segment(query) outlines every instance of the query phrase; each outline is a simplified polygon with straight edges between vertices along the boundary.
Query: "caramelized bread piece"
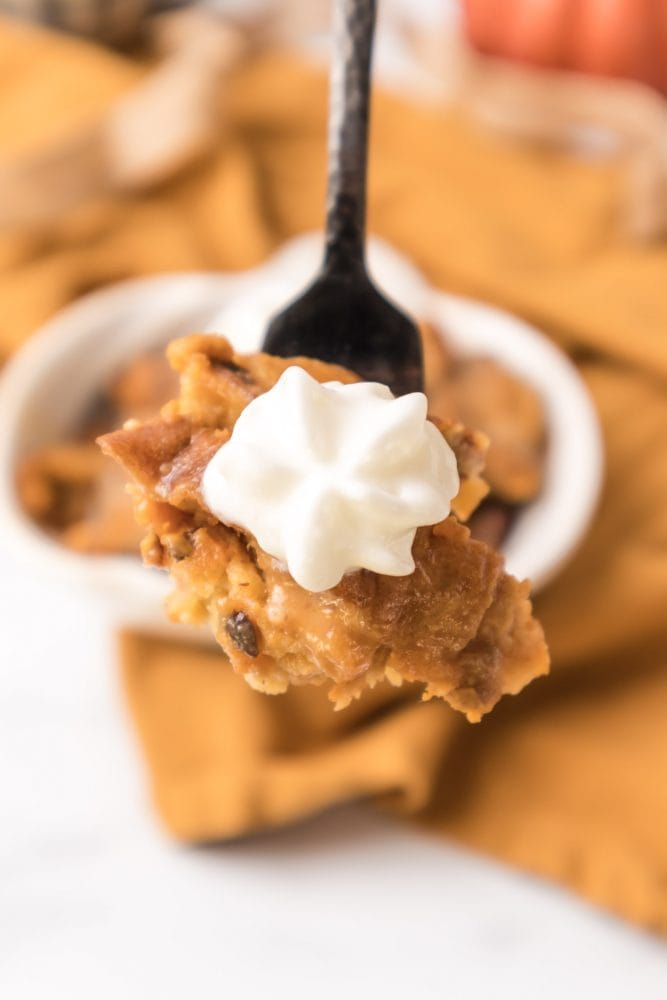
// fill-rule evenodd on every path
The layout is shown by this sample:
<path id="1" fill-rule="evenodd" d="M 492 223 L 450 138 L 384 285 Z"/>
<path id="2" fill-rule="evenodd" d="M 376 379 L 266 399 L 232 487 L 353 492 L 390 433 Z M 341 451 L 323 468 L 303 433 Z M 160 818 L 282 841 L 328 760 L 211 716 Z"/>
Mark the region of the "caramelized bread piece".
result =
<path id="1" fill-rule="evenodd" d="M 357 381 L 352 372 L 307 358 L 283 359 L 260 354 L 239 357 L 223 338 L 197 335 L 173 342 L 168 357 L 181 376 L 181 396 L 163 408 L 161 417 L 149 422 L 130 421 L 124 428 L 99 439 L 103 450 L 121 463 L 131 477 L 138 520 L 148 529 L 142 547 L 145 562 L 168 569 L 176 586 L 168 605 L 173 619 L 190 623 L 207 621 L 233 666 L 255 688 L 270 693 L 284 692 L 289 684 L 328 683 L 331 698 L 339 708 L 384 677 L 392 683 L 414 682 L 422 685 L 426 696 L 439 695 L 475 722 L 506 693 L 515 693 L 549 667 L 542 629 L 532 616 L 527 586 L 504 573 L 502 556 L 482 543 L 471 540 L 468 529 L 453 515 L 436 526 L 418 529 L 414 545 L 415 573 L 404 577 L 387 577 L 364 570 L 347 574 L 335 588 L 316 594 L 299 587 L 281 564 L 261 550 L 250 533 L 220 523 L 206 508 L 200 493 L 201 478 L 210 458 L 230 435 L 236 420 L 248 402 L 271 387 L 288 365 L 299 364 L 318 380 Z M 485 488 L 481 474 L 486 439 L 460 425 L 437 423 L 456 454 L 463 487 L 453 507 L 461 518 L 473 509 Z"/>
<path id="2" fill-rule="evenodd" d="M 126 493 L 122 471 L 105 459 L 93 442 L 73 442 L 48 447 L 22 461 L 17 474 L 17 491 L 25 510 L 44 530 L 56 536 L 71 549 L 88 554 L 135 553 L 141 541 L 141 533 Z"/>
<path id="3" fill-rule="evenodd" d="M 94 442 L 97 435 L 121 423 L 128 418 L 153 415 L 177 390 L 177 379 L 161 354 L 139 354 L 116 375 L 97 397 L 76 432 L 69 440 L 44 447 L 21 462 L 17 471 L 17 491 L 26 512 L 44 529 L 70 548 L 86 554 L 136 553 L 142 536 L 125 489 L 125 478 L 121 469 L 103 457 Z"/>
<path id="4" fill-rule="evenodd" d="M 484 473 L 494 498 L 509 504 L 521 504 L 531 501 L 541 490 L 545 462 L 546 426 L 542 403 L 534 389 L 491 358 L 478 355 L 467 357 L 452 353 L 437 330 L 428 324 L 422 324 L 421 330 L 426 378 L 426 391 L 432 411 L 440 417 L 459 420 L 487 434 L 490 441 Z"/>

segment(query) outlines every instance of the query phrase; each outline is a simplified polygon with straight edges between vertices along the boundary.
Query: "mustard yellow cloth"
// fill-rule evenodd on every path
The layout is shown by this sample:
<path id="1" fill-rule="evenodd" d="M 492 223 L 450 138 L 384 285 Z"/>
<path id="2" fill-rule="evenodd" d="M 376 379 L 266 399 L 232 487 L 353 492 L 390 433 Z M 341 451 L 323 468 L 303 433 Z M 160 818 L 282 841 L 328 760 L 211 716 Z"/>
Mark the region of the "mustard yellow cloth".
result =
<path id="1" fill-rule="evenodd" d="M 529 870 L 554 878 L 629 919 L 667 933 L 667 278 L 667 245 L 639 246 L 624 241 L 618 228 L 619 168 L 525 147 L 480 130 L 452 111 L 419 107 L 379 94 L 374 107 L 370 188 L 370 228 L 412 257 L 436 285 L 505 305 L 544 328 L 576 359 L 597 403 L 604 429 L 608 468 L 603 501 L 593 528 L 577 556 L 536 603 L 553 653 L 553 673 L 516 698 L 508 698 L 479 726 L 470 726 L 440 702 L 418 703 L 410 692 L 378 689 L 344 712 L 335 715 L 319 690 L 302 689 L 274 699 L 251 692 L 214 651 L 132 634 L 121 638 L 123 672 L 129 705 L 144 749 L 156 808 L 171 833 L 186 840 L 221 839 L 302 817 L 333 802 L 363 796 L 417 819 L 431 830 Z M 289 235 L 320 225 L 323 206 L 326 82 L 322 75 L 283 54 L 259 56 L 237 73 L 226 94 L 226 125 L 208 156 L 170 183 L 146 192 L 99 201 L 45 230 L 0 235 L 0 350 L 7 354 L 51 313 L 88 289 L 120 279 L 165 270 L 244 267 L 256 263 Z M 34 148 L 102 113 L 112 98 L 133 85 L 143 68 L 82 43 L 3 25 L 0 35 L 0 159 Z"/>

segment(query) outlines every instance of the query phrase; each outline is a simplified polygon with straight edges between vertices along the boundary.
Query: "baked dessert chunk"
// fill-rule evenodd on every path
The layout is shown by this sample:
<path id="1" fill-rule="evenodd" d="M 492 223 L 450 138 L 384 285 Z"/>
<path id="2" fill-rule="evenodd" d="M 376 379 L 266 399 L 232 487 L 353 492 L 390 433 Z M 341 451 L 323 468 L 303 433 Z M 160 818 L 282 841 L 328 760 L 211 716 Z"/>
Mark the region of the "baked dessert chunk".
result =
<path id="1" fill-rule="evenodd" d="M 425 322 L 421 327 L 427 394 L 431 411 L 441 418 L 454 419 L 476 428 L 489 436 L 491 442 L 486 459 L 485 473 L 493 498 L 511 505 L 527 503 L 538 494 L 542 485 L 546 439 L 546 423 L 542 402 L 534 389 L 491 358 L 481 355 L 464 356 L 452 351 L 437 330 Z"/>
<path id="2" fill-rule="evenodd" d="M 137 355 L 115 375 L 96 397 L 81 421 L 68 438 L 43 448 L 23 459 L 17 471 L 17 489 L 23 508 L 37 524 L 72 550 L 88 554 L 136 554 L 143 534 L 134 516 L 131 502 L 125 490 L 125 477 L 121 469 L 103 456 L 95 443 L 96 437 L 131 417 L 140 418 L 155 414 L 177 389 L 177 380 L 161 352 Z"/>
<path id="3" fill-rule="evenodd" d="M 94 443 L 97 436 L 122 424 L 129 417 L 140 418 L 155 415 L 162 404 L 173 396 L 178 384 L 162 353 L 136 355 L 104 385 L 78 427 L 61 440 L 22 459 L 17 472 L 17 490 L 25 510 L 39 526 L 69 548 L 90 555 L 117 553 L 137 555 L 142 533 L 132 513 L 132 504 L 125 490 L 125 477 L 119 466 L 105 458 Z M 451 350 L 439 332 L 427 324 L 421 325 L 426 377 L 426 393 L 433 414 L 487 431 L 491 439 L 484 472 L 489 492 L 468 522 L 472 535 L 496 547 L 503 541 L 517 513 L 539 492 L 544 461 L 544 421 L 539 400 L 531 390 L 490 359 L 464 359 Z M 467 481 L 468 505 L 477 501 L 484 485 Z M 458 498 L 459 514 L 466 498 Z M 460 391 L 464 374 L 466 393 Z M 527 405 L 514 406 L 523 399 Z"/>
<path id="4" fill-rule="evenodd" d="M 262 550 L 248 530 L 221 522 L 206 508 L 201 491 L 203 474 L 211 458 L 228 439 L 245 406 L 272 387 L 287 368 L 297 364 L 319 382 L 336 381 L 347 384 L 359 381 L 351 371 L 310 359 L 283 359 L 263 354 L 239 356 L 222 337 L 197 335 L 174 341 L 167 352 L 171 365 L 180 375 L 180 394 L 153 420 L 132 422 L 99 440 L 104 452 L 119 461 L 129 475 L 138 519 L 147 532 L 141 547 L 145 562 L 168 569 L 176 586 L 167 607 L 172 618 L 185 623 L 207 622 L 232 665 L 255 688 L 268 693 L 282 693 L 290 684 L 327 683 L 330 697 L 339 708 L 383 678 L 396 685 L 411 681 L 422 686 L 426 697 L 440 696 L 475 722 L 506 693 L 517 693 L 528 681 L 548 671 L 548 655 L 540 625 L 532 616 L 527 583 L 520 583 L 504 572 L 501 555 L 472 538 L 463 522 L 487 490 L 481 475 L 486 440 L 459 424 L 435 422 L 454 451 L 461 481 L 460 493 L 451 504 L 453 513 L 438 525 L 417 529 L 412 552 L 417 568 L 408 576 L 387 576 L 362 569 L 346 574 L 336 586 L 316 593 L 300 587 L 282 564 Z"/>
<path id="5" fill-rule="evenodd" d="M 531 386 L 489 357 L 477 355 L 466 356 L 452 350 L 444 336 L 430 323 L 421 323 L 421 330 L 427 395 L 431 411 L 439 417 L 458 420 L 488 434 L 490 439 L 484 471 L 490 492 L 470 519 L 469 526 L 474 537 L 496 547 L 503 543 L 522 507 L 538 495 L 542 486 L 547 444 L 546 421 L 541 399 Z"/>
<path id="6" fill-rule="evenodd" d="M 135 553 L 143 534 L 133 515 L 132 506 L 125 492 L 122 471 L 106 460 L 94 443 L 83 440 L 53 445 L 24 460 L 18 470 L 17 487 L 24 509 L 43 529 L 74 551 L 88 554 Z"/>

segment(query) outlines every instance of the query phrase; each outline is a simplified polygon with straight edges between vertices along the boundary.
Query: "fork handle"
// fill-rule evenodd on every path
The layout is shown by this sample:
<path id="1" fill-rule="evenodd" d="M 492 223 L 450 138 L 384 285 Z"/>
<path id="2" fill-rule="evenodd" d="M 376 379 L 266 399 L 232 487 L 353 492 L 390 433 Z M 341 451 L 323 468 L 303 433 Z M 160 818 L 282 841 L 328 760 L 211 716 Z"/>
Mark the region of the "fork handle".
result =
<path id="1" fill-rule="evenodd" d="M 348 272 L 364 269 L 365 249 L 366 182 L 370 93 L 370 72 L 376 8 L 376 0 L 334 0 L 333 51 L 330 82 L 328 180 L 324 272 Z"/>

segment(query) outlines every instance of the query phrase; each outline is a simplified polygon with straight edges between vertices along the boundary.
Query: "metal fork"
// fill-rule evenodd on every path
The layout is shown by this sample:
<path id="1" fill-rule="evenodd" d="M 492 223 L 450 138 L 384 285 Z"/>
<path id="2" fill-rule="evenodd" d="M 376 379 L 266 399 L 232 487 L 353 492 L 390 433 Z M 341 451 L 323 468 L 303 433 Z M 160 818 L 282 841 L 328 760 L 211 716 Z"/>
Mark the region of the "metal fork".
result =
<path id="1" fill-rule="evenodd" d="M 396 395 L 424 389 L 420 335 L 414 323 L 379 292 L 368 275 L 365 262 L 366 185 L 371 57 L 377 0 L 334 0 L 334 42 L 330 81 L 328 186 L 324 261 L 314 282 L 270 322 L 262 347 L 266 352 L 285 357 L 301 355 L 343 365 L 367 380 L 387 384 Z"/>

